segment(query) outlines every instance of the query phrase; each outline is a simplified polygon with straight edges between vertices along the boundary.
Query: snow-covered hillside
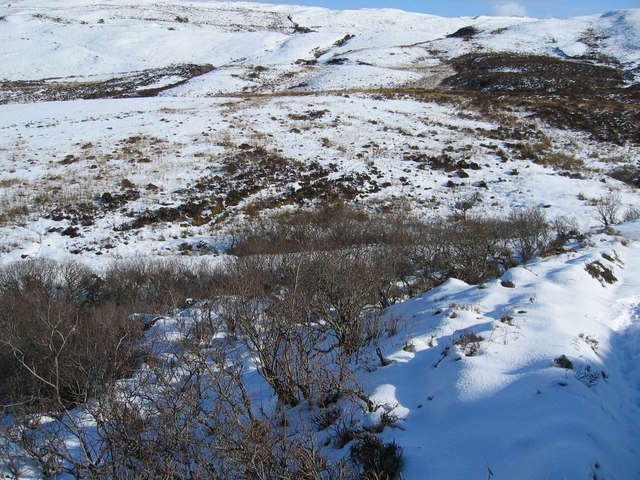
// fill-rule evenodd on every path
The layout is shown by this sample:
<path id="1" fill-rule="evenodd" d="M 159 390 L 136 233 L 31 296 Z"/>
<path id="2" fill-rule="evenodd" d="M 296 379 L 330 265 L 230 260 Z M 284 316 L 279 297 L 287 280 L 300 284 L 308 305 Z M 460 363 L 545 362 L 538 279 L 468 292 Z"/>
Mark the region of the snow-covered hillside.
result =
<path id="1" fill-rule="evenodd" d="M 638 158 L 637 146 L 594 141 L 589 135 L 549 128 L 534 120 L 512 116 L 515 133 L 505 132 L 499 120 L 487 119 L 453 99 L 378 98 L 365 93 L 333 96 L 211 99 L 169 98 L 77 101 L 2 106 L 0 146 L 6 166 L 0 175 L 6 209 L 16 209 L 16 221 L 3 225 L 3 263 L 25 256 L 86 258 L 92 263 L 143 253 L 161 256 L 177 252 L 180 245 L 204 242 L 211 253 L 223 250 L 225 230 L 218 222 L 246 215 L 252 207 L 269 213 L 271 204 L 278 201 L 294 205 L 324 198 L 323 188 L 336 191 L 356 189 L 350 196 L 378 208 L 406 209 L 423 218 L 449 214 L 455 202 L 479 192 L 482 196 L 472 211 L 482 213 L 508 212 L 512 207 L 543 206 L 550 217 L 574 218 L 583 229 L 600 225 L 592 202 L 611 191 L 619 192 L 623 210 L 639 203 L 635 189 L 605 175 L 608 170 Z M 194 202 L 203 206 L 197 214 L 179 213 L 173 223 L 151 218 L 147 224 L 133 223 L 159 207 L 181 210 Z M 518 149 L 528 145 L 567 165 L 543 165 L 521 157 Z M 254 165 L 263 151 L 287 160 L 276 172 L 266 173 L 267 165 Z M 537 136 L 513 142 L 521 128 Z M 302 185 L 312 182 L 319 190 L 303 195 Z M 238 173 L 228 176 L 229 163 L 244 165 Z M 229 198 L 230 188 L 242 192 L 238 202 Z M 329 182 L 321 188 L 314 176 Z"/>
<path id="2" fill-rule="evenodd" d="M 96 279 L 119 260 L 190 258 L 210 264 L 223 264 L 243 233 L 257 230 L 273 215 L 346 205 L 383 220 L 388 212 L 417 223 L 506 218 L 514 212 L 542 212 L 546 222 L 573 230 L 562 253 L 510 269 L 518 255 L 488 259 L 500 267 L 502 276 L 473 286 L 452 277 L 436 288 L 388 307 L 382 317 L 397 324 L 397 330 L 367 349 L 349 365 L 370 401 L 338 402 L 340 422 L 374 431 L 403 448 L 402 478 L 548 478 L 622 480 L 640 478 L 640 287 L 636 273 L 640 267 L 640 8 L 562 20 L 513 17 L 444 18 L 389 9 L 342 10 L 243 2 L 160 0 L 14 0 L 0 6 L 0 267 L 33 259 L 74 260 L 89 267 Z M 159 355 L 155 360 L 181 370 L 176 359 L 185 339 L 184 326 L 197 324 L 207 303 L 190 303 L 146 323 L 146 338 Z M 261 414 L 280 415 L 307 432 L 311 406 L 280 407 L 254 356 L 240 340 L 233 350 L 246 368 L 241 374 Z M 62 417 L 42 417 L 44 427 L 53 430 L 68 421 L 67 447 L 80 456 L 78 441 L 98 428 L 87 404 Z M 337 445 L 326 429 L 312 435 L 323 455 L 335 462 L 348 457 L 353 441 Z M 158 365 L 149 361 L 122 383 L 127 389 Z M 39 477 L 32 460 L 16 454 L 24 477 Z M 0 463 L 11 457 L 0 440 Z"/>
<path id="3" fill-rule="evenodd" d="M 488 51 L 530 53 L 567 57 L 590 56 L 617 60 L 628 70 L 637 69 L 639 61 L 640 10 L 631 10 L 565 20 L 486 17 L 446 18 L 387 10 L 332 11 L 326 9 L 231 2 L 181 2 L 144 0 L 133 5 L 123 0 L 109 2 L 21 0 L 0 8 L 2 23 L 2 47 L 0 51 L 0 79 L 11 81 L 36 80 L 56 78 L 71 81 L 95 81 L 125 73 L 188 63 L 213 65 L 217 69 L 188 89 L 189 95 L 207 95 L 219 93 L 280 91 L 292 88 L 318 90 L 402 85 L 417 82 L 443 67 L 443 61 L 467 52 Z M 466 26 L 475 29 L 474 36 L 450 36 Z M 260 75 L 251 75 L 255 66 L 266 68 Z"/>
<path id="4" fill-rule="evenodd" d="M 406 330 L 411 351 L 399 350 L 389 357 L 397 362 L 366 377 L 376 400 L 392 409 L 401 420 L 386 434 L 402 445 L 408 456 L 403 478 L 565 478 L 632 479 L 640 476 L 638 420 L 640 416 L 639 324 L 638 229 L 637 222 L 623 229 L 634 241 L 626 246 L 605 237 L 594 237 L 595 248 L 542 261 L 508 271 L 502 278 L 488 283 L 482 289 L 453 280 L 436 289 L 389 310 L 407 321 Z M 612 269 L 617 280 L 612 285 L 592 277 L 584 267 L 597 260 Z M 467 356 L 459 340 L 472 332 L 480 336 L 477 353 Z M 553 363 L 564 354 L 574 366 L 569 371 Z M 504 288 L 507 281 L 513 282 L 514 288 Z"/>

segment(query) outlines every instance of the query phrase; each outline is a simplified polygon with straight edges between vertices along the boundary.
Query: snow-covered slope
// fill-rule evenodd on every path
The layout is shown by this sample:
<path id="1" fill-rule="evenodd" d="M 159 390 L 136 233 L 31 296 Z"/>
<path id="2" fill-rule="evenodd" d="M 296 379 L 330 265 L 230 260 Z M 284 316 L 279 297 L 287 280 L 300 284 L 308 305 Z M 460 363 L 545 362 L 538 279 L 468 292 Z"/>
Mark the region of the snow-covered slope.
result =
<path id="1" fill-rule="evenodd" d="M 238 2 L 141 0 L 135 6 L 124 0 L 99 3 L 86 0 L 20 0 L 0 6 L 0 104 L 0 141 L 4 239 L 4 261 L 23 255 L 90 251 L 101 254 L 128 241 L 130 232 L 115 232 L 130 218 L 159 203 L 178 207 L 188 189 L 208 175 L 215 175 L 243 144 L 262 148 L 313 169 L 316 161 L 332 180 L 348 178 L 353 172 L 370 177 L 360 189 L 361 198 L 384 203 L 401 199 L 419 215 L 446 214 L 454 200 L 480 188 L 488 190 L 483 210 L 504 210 L 519 205 L 545 206 L 551 216 L 573 216 L 584 228 L 595 225 L 590 202 L 613 189 L 619 191 L 625 204 L 635 204 L 635 191 L 603 176 L 621 166 L 638 163 L 635 90 L 621 88 L 632 80 L 640 57 L 640 10 L 627 10 L 565 20 L 501 17 L 447 18 L 389 10 L 368 9 L 353 11 Z M 467 88 L 480 74 L 521 76 L 506 86 L 508 92 L 534 84 L 538 96 L 570 75 L 568 99 L 551 107 L 536 99 L 498 102 L 462 92 L 443 93 L 441 81 L 449 76 L 458 90 Z M 120 207 L 83 221 L 75 241 L 58 233 L 79 223 L 77 216 L 50 214 L 54 209 L 72 210 L 85 201 L 100 207 L 99 197 L 121 191 L 123 179 L 132 182 L 135 191 Z M 152 252 L 172 251 L 181 238 L 209 236 L 208 227 L 190 225 L 180 232 L 174 224 L 158 229 Z M 239 207 L 286 193 L 300 183 L 292 171 L 289 179 L 242 200 Z M 574 58 L 582 61 L 546 64 L 537 57 L 535 76 L 522 69 L 531 54 L 548 56 L 558 62 Z M 469 61 L 450 62 L 461 55 L 501 52 L 485 64 Z M 595 88 L 587 103 L 570 97 Z M 443 161 L 450 165 L 440 170 L 425 167 Z M 151 99 L 108 100 L 131 96 L 160 97 Z M 223 186 L 215 193 L 223 202 Z M 382 97 L 370 90 L 385 89 Z M 594 87 L 589 81 L 604 78 Z"/>
<path id="2" fill-rule="evenodd" d="M 512 207 L 543 206 L 549 218 L 573 219 L 583 230 L 600 225 L 592 202 L 613 190 L 621 196 L 621 212 L 638 205 L 637 190 L 605 175 L 608 170 L 627 161 L 632 164 L 639 159 L 638 147 L 597 141 L 584 134 L 559 130 L 516 115 L 507 120 L 517 127 L 514 133 L 505 132 L 504 120 L 489 120 L 455 100 L 439 104 L 437 98 L 418 101 L 412 98 L 373 98 L 368 94 L 353 94 L 346 97 L 330 95 L 262 98 L 224 98 L 214 99 L 166 98 L 77 101 L 0 106 L 0 149 L 5 167 L 0 174 L 4 207 L 17 216 L 2 226 L 2 263 L 26 256 L 86 258 L 90 263 L 141 254 L 173 255 L 181 244 L 195 244 L 205 240 L 211 254 L 223 249 L 225 229 L 216 227 L 218 217 L 241 218 L 246 208 L 294 193 L 313 171 L 337 186 L 351 184 L 360 192 L 356 198 L 378 208 L 406 209 L 422 219 L 448 215 L 455 202 L 476 192 L 482 197 L 472 212 L 478 214 L 507 213 Z M 236 207 L 228 201 L 229 179 L 219 177 L 229 163 L 262 150 L 286 159 L 287 166 L 275 177 L 251 179 L 252 166 L 247 164 L 249 179 L 235 182 L 233 188 L 249 188 L 258 192 L 245 195 Z M 162 206 L 175 208 L 205 199 L 210 202 L 199 218 L 180 216 L 181 222 L 155 222 L 132 229 L 127 226 L 139 216 Z M 541 158 L 559 158 L 567 167 L 538 164 L 521 156 L 520 145 L 540 150 Z M 529 131 L 535 138 L 518 140 L 520 128 Z M 103 201 L 105 193 L 122 199 L 112 205 Z M 194 185 L 207 184 L 204 195 Z M 217 202 L 223 202 L 226 210 L 219 212 Z M 444 166 L 430 168 L 440 161 Z"/>
<path id="3" fill-rule="evenodd" d="M 235 228 L 263 215 L 337 201 L 359 206 L 369 212 L 394 211 L 423 220 L 448 217 L 460 203 L 474 199 L 469 215 L 503 215 L 515 209 L 535 207 L 591 236 L 587 247 L 507 271 L 503 277 L 475 287 L 452 278 L 432 291 L 389 308 L 384 315 L 399 319 L 398 333 L 379 344 L 391 364 L 380 368 L 377 356 L 356 366 L 359 381 L 381 410 L 355 419 L 366 426 L 384 411 L 395 422 L 381 434 L 404 448 L 403 478 L 544 478 L 632 480 L 640 477 L 640 283 L 640 224 L 635 220 L 602 232 L 596 208 L 608 197 L 618 201 L 617 221 L 640 216 L 640 150 L 638 86 L 640 59 L 640 8 L 564 20 L 505 17 L 444 18 L 389 9 L 342 10 L 237 2 L 165 0 L 15 0 L 0 7 L 0 266 L 27 258 L 78 259 L 99 273 L 115 259 L 199 254 L 214 262 L 224 257 Z M 148 334 L 168 334 L 159 342 L 179 342 L 180 334 L 170 329 L 196 312 L 187 308 L 179 318 L 165 317 Z M 244 374 L 267 410 L 276 400 L 253 367 Z M 611 284 L 591 276 L 585 267 L 597 260 L 618 279 Z M 327 447 L 329 458 L 342 458 L 348 451 Z M 553 363 L 564 356 L 574 364 L 570 370 Z"/>
<path id="4" fill-rule="evenodd" d="M 422 296 L 395 307 L 388 313 L 406 319 L 410 352 L 400 349 L 389 357 L 397 362 L 366 377 L 377 401 L 389 407 L 401 420 L 386 434 L 403 446 L 407 455 L 404 478 L 565 478 L 634 479 L 640 475 L 638 420 L 640 416 L 639 326 L 640 284 L 636 273 L 640 260 L 638 242 L 640 225 L 636 222 L 623 229 L 634 241 L 625 246 L 608 238 L 596 238 L 597 248 L 539 261 L 507 272 L 502 278 L 488 283 L 482 289 L 453 280 Z M 585 270 L 587 264 L 598 260 L 612 270 L 618 281 L 613 284 L 598 281 Z M 480 336 L 477 353 L 467 357 L 456 343 L 471 331 Z M 561 368 L 553 361 L 564 355 L 574 364 L 571 370 Z M 503 287 L 503 281 L 512 281 L 514 288 Z"/>
<path id="5" fill-rule="evenodd" d="M 386 86 L 400 85 L 417 81 L 415 76 L 444 60 L 473 50 L 524 52 L 570 57 L 588 55 L 616 59 L 631 70 L 638 66 L 639 10 L 631 10 L 565 20 L 487 17 L 447 18 L 388 10 L 331 11 L 326 9 L 231 2 L 200 2 L 143 0 L 134 6 L 123 0 L 97 4 L 89 1 L 62 1 L 22 0 L 1 7 L 0 80 L 35 80 L 54 77 L 85 77 L 106 76 L 184 63 L 211 64 L 226 73 L 233 74 L 233 68 L 259 65 L 275 70 L 266 80 L 251 77 L 247 82 L 225 76 L 218 71 L 199 84 L 199 94 L 235 91 L 279 90 L 296 85 L 292 77 L 310 89 L 361 88 L 364 81 L 381 78 L 380 83 Z M 356 75 L 328 62 L 336 57 L 353 64 L 364 63 L 393 71 L 385 77 L 380 71 L 361 69 Z M 458 36 L 445 38 L 464 27 L 473 27 L 477 31 L 472 39 Z M 314 64 L 302 68 L 300 61 Z M 408 70 L 415 75 L 401 75 Z M 344 81 L 354 76 L 353 83 Z"/>
<path id="6" fill-rule="evenodd" d="M 524 18 L 445 18 L 387 10 L 332 11 L 326 9 L 231 2 L 163 2 L 144 0 L 134 7 L 122 0 L 110 2 L 22 0 L 0 7 L 0 94 L 6 103 L 160 94 L 163 98 L 0 106 L 3 197 L 7 218 L 20 220 L 6 224 L 3 261 L 23 255 L 89 251 L 106 254 L 103 245 L 119 248 L 131 233 L 114 233 L 131 215 L 159 204 L 179 206 L 183 191 L 221 167 L 243 142 L 309 165 L 316 161 L 329 170 L 334 163 L 343 176 L 355 172 L 375 178 L 362 196 L 383 202 L 401 198 L 421 215 L 445 212 L 456 199 L 485 184 L 492 209 L 524 205 L 547 206 L 549 214 L 574 216 L 585 227 L 594 225 L 589 202 L 602 194 L 601 176 L 622 163 L 634 164 L 639 158 L 634 144 L 633 110 L 625 117 L 605 104 L 606 117 L 576 117 L 571 99 L 566 103 L 567 121 L 576 121 L 576 128 L 599 128 L 598 138 L 559 129 L 554 111 L 517 108 L 513 113 L 497 104 L 491 116 L 472 97 L 435 94 L 425 99 L 396 96 L 393 89 L 380 98 L 365 93 L 371 89 L 412 87 L 433 88 L 455 71 L 449 60 L 463 53 L 495 51 L 555 56 L 588 55 L 594 61 L 619 61 L 632 70 L 638 57 L 639 9 L 566 20 L 540 20 Z M 125 178 L 142 192 L 139 199 L 128 198 L 132 212 L 112 210 L 99 219 L 84 220 L 76 241 L 58 234 L 79 219 L 51 220 L 51 212 L 117 192 Z M 202 96 L 307 91 L 363 91 L 349 100 L 339 96 L 280 96 L 201 101 Z M 183 237 L 201 237 L 211 233 L 203 227 L 180 233 L 173 224 L 156 230 L 155 252 L 172 251 Z M 300 180 L 292 177 L 285 184 L 264 189 L 257 198 L 247 198 L 239 207 L 268 196 L 278 196 Z M 452 162 L 450 171 L 423 170 L 437 156 Z M 456 190 L 446 187 L 452 175 L 472 175 Z M 522 154 L 531 151 L 541 164 L 559 160 L 564 167 L 534 165 Z M 517 71 L 505 55 L 494 71 Z M 576 78 L 590 79 L 591 73 L 576 73 Z M 613 183 L 625 198 L 625 186 Z M 468 166 L 456 172 L 455 161 Z M 624 202 L 634 204 L 633 194 Z"/>
<path id="7" fill-rule="evenodd" d="M 369 347 L 352 368 L 370 401 L 369 413 L 348 400 L 335 406 L 343 413 L 343 428 L 373 428 L 384 424 L 380 436 L 402 447 L 402 479 L 415 480 L 426 478 L 528 478 L 632 480 L 640 476 L 640 283 L 636 273 L 640 267 L 640 221 L 624 225 L 613 235 L 596 235 L 588 247 L 554 257 L 534 260 L 526 266 L 508 270 L 501 278 L 473 286 L 452 278 L 429 292 L 389 308 L 383 316 L 396 319 L 394 333 L 379 340 L 379 346 L 389 364 L 382 366 Z M 207 321 L 212 311 L 198 306 L 154 319 L 146 335 L 159 360 L 172 364 L 171 374 L 178 385 L 188 384 L 194 373 L 180 367 L 181 351 L 185 343 L 193 340 L 191 326 Z M 275 395 L 256 368 L 256 361 L 239 341 L 232 358 L 245 364 L 243 378 L 247 394 L 266 416 L 276 415 Z M 81 408 L 71 410 L 68 430 L 56 428 L 56 417 L 40 418 L 82 460 L 76 435 L 86 435 L 85 441 L 95 442 L 93 410 Z M 123 383 L 123 398 L 148 399 L 151 373 L 158 363 Z M 330 459 L 347 458 L 352 444 L 340 445 L 331 440 L 331 428 L 323 428 L 312 437 Z M 311 429 L 310 405 L 302 404 L 286 410 L 290 422 L 308 422 L 303 429 Z M 33 461 L 17 456 L 23 478 L 39 478 Z M 611 273 L 606 279 L 591 274 L 588 267 L 596 262 Z M 99 443 L 90 443 L 99 452 Z"/>

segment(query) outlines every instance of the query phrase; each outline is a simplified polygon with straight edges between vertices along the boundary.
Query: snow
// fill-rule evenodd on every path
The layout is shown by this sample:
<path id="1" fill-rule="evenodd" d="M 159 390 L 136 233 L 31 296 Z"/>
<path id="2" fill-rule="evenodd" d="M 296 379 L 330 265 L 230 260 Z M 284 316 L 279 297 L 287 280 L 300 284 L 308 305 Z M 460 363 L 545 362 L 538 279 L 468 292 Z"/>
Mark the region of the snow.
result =
<path id="1" fill-rule="evenodd" d="M 0 53 L 0 79 L 17 80 L 96 75 L 156 68 L 179 63 L 210 63 L 217 67 L 251 63 L 267 66 L 290 65 L 300 59 L 313 58 L 313 51 L 329 49 L 332 55 L 353 56 L 355 60 L 382 67 L 416 65 L 420 58 L 444 57 L 450 58 L 476 48 L 494 51 L 509 51 L 580 56 L 591 51 L 584 37 L 604 38 L 601 48 L 604 54 L 619 59 L 631 68 L 638 63 L 639 22 L 637 9 L 565 20 L 506 17 L 446 18 L 387 9 L 335 10 L 233 2 L 179 2 L 143 0 L 134 8 L 123 0 L 97 5 L 84 1 L 56 1 L 28 0 L 0 7 L 0 16 L 4 17 Z M 481 33 L 470 42 L 457 38 L 444 38 L 460 28 L 472 25 Z M 341 47 L 332 47 L 333 43 L 348 34 L 356 36 Z M 306 34 L 292 34 L 293 22 L 312 31 Z M 387 49 L 398 49 L 403 52 L 392 59 Z M 396 77 L 389 77 L 389 85 L 394 85 Z M 318 88 L 324 88 L 325 82 L 317 82 Z M 360 85 L 360 79 L 355 78 L 354 87 Z"/>
<path id="2" fill-rule="evenodd" d="M 173 254 L 185 235 L 191 238 L 217 237 L 221 243 L 225 233 L 207 226 L 182 228 L 175 224 L 166 224 L 131 232 L 113 231 L 128 218 L 116 209 L 83 230 L 80 238 L 63 237 L 50 228 L 70 226 L 68 222 L 56 222 L 46 217 L 50 211 L 74 201 L 90 200 L 107 192 L 117 192 L 124 178 L 141 187 L 153 182 L 159 190 L 147 192 L 127 207 L 140 211 L 162 204 L 178 205 L 182 198 L 177 192 L 213 172 L 219 172 L 225 158 L 236 153 L 237 146 L 247 141 L 306 164 L 338 165 L 333 177 L 357 172 L 371 174 L 374 166 L 378 171 L 377 183 L 389 185 L 366 198 L 383 203 L 406 202 L 417 216 L 424 218 L 448 214 L 456 197 L 476 191 L 475 183 L 486 181 L 486 200 L 473 209 L 475 214 L 505 212 L 516 206 L 543 206 L 549 218 L 573 218 L 583 230 L 599 225 L 589 199 L 597 199 L 611 188 L 617 190 L 625 207 L 639 204 L 634 189 L 610 179 L 603 185 L 602 168 L 608 168 L 607 158 L 640 159 L 634 146 L 616 146 L 594 141 L 584 135 L 547 128 L 543 129 L 557 148 L 571 151 L 593 169 L 581 179 L 571 179 L 554 170 L 513 156 L 506 165 L 494 153 L 500 149 L 510 151 L 505 141 L 490 138 L 499 126 L 456 107 L 430 102 L 417 102 L 410 98 L 376 98 L 376 94 L 354 93 L 347 97 L 338 95 L 209 98 L 164 96 L 156 98 L 74 101 L 0 105 L 0 149 L 5 167 L 0 173 L 0 179 L 10 185 L 0 193 L 10 207 L 41 194 L 46 200 L 32 212 L 29 223 L 0 227 L 5 247 L 0 263 L 6 263 L 28 254 L 62 258 L 80 250 L 75 256 L 91 263 L 139 254 L 160 255 Z M 421 169 L 421 163 L 399 159 L 422 152 L 438 156 L 445 147 L 464 152 L 459 158 L 476 162 L 481 170 L 468 170 L 469 178 L 453 191 L 447 187 L 448 173 Z M 345 76 L 365 82 L 382 77 L 375 67 L 344 65 Z M 134 145 L 151 162 L 138 164 L 123 148 L 132 137 L 141 139 Z M 328 112 L 314 121 L 295 120 L 290 117 L 310 111 Z M 340 88 L 337 75 L 326 77 L 328 88 Z M 64 187 L 65 197 L 50 196 L 49 191 Z M 66 166 L 59 163 L 72 154 L 79 160 Z M 202 85 L 190 82 L 183 87 L 185 93 Z M 507 174 L 516 169 L 520 175 Z"/>
<path id="3" fill-rule="evenodd" d="M 392 422 L 381 434 L 386 441 L 394 441 L 404 449 L 402 478 L 413 480 L 429 477 L 459 479 L 492 476 L 499 478 L 573 478 L 634 479 L 640 475 L 640 368 L 638 347 L 640 340 L 640 282 L 636 274 L 640 265 L 640 222 L 621 225 L 616 235 L 597 234 L 588 248 L 553 257 L 536 259 L 529 264 L 507 271 L 502 277 L 479 286 L 452 279 L 419 297 L 391 306 L 384 316 L 399 318 L 399 333 L 379 343 L 390 364 L 384 367 L 372 360 L 361 363 L 356 373 L 376 410 L 354 416 L 362 428 L 376 428 L 384 416 Z M 148 332 L 152 349 L 169 363 L 175 358 L 176 349 L 184 337 L 184 327 L 199 317 L 197 306 L 172 317 L 158 318 Z M 247 357 L 245 379 L 250 393 L 267 412 L 274 407 L 273 396 L 251 362 Z M 587 263 L 598 260 L 613 270 L 618 282 L 602 284 L 584 269 Z M 456 343 L 459 337 L 470 331 L 482 337 L 477 351 L 468 357 Z M 573 362 L 574 369 L 559 368 L 553 359 L 565 354 Z M 581 377 L 588 367 L 598 375 L 593 383 Z M 348 445 L 339 451 L 327 445 L 328 453 L 338 456 L 348 453 Z M 507 289 L 502 282 L 508 280 L 516 285 Z"/>
<path id="4" fill-rule="evenodd" d="M 513 52 L 573 57 L 613 57 L 631 72 L 640 65 L 640 8 L 564 20 L 504 17 L 444 18 L 385 9 L 341 10 L 236 2 L 147 0 L 97 3 L 83 0 L 15 0 L 0 10 L 0 79 L 10 81 L 53 79 L 83 82 L 109 79 L 126 73 L 186 63 L 212 64 L 216 69 L 153 98 L 82 100 L 0 105 L 0 199 L 3 209 L 28 204 L 31 211 L 14 223 L 0 224 L 0 265 L 24 258 L 78 259 L 99 270 L 115 259 L 174 256 L 184 242 L 209 245 L 209 261 L 220 259 L 230 240 L 225 227 L 165 224 L 122 232 L 115 228 L 132 219 L 127 212 L 177 205 L 184 199 L 179 193 L 207 175 L 221 175 L 223 163 L 244 142 L 283 154 L 296 165 L 335 168 L 330 178 L 367 174 L 383 186 L 378 192 L 360 195 L 356 201 L 382 207 L 401 205 L 421 220 L 449 214 L 453 203 L 485 181 L 486 191 L 474 214 L 502 214 L 514 207 L 543 206 L 549 218 L 573 219 L 581 231 L 593 234 L 585 248 L 515 268 L 479 287 L 452 278 L 430 292 L 389 308 L 384 315 L 401 319 L 399 333 L 380 344 L 390 366 L 358 369 L 358 379 L 379 409 L 357 418 L 363 427 L 377 425 L 383 413 L 398 420 L 382 434 L 404 448 L 403 479 L 440 478 L 591 478 L 625 480 L 640 477 L 640 221 L 614 225 L 614 235 L 598 234 L 592 200 L 616 191 L 623 207 L 638 206 L 637 190 L 604 175 L 615 159 L 640 162 L 637 144 L 616 145 L 591 139 L 586 133 L 556 129 L 519 111 L 507 117 L 526 131 L 535 129 L 548 137 L 555 151 L 569 152 L 585 164 L 583 178 L 569 178 L 555 170 L 518 157 L 497 134 L 502 125 L 455 101 L 397 95 L 383 96 L 375 89 L 414 87 L 451 74 L 445 60 L 473 51 Z M 85 226 L 77 239 L 56 232 L 72 223 L 51 219 L 51 209 L 118 191 L 124 178 L 141 187 L 151 183 L 159 188 Z M 159 320 L 148 332 L 158 350 L 168 357 L 182 338 L 179 327 L 197 315 L 196 309 Z M 416 154 L 439 155 L 445 152 L 480 165 L 463 182 L 452 173 L 421 168 Z M 273 406 L 274 397 L 248 358 L 246 380 L 267 410 Z M 606 285 L 591 277 L 584 267 L 595 259 L 610 267 L 619 281 Z M 467 356 L 455 342 L 470 331 L 482 337 L 475 355 Z M 137 136 L 136 148 L 151 161 L 138 163 L 122 146 Z M 601 375 L 593 386 L 577 377 L 588 366 Z M 446 36 L 471 25 L 479 32 L 468 40 Z M 242 208 L 251 201 L 274 193 L 275 187 L 256 194 L 232 212 L 242 219 Z M 567 355 L 576 369 L 567 371 L 553 364 L 559 355 Z M 314 31 L 294 34 L 292 22 Z M 300 188 L 298 177 L 281 188 Z M 69 154 L 79 158 L 74 164 L 61 163 Z M 304 121 L 305 114 L 321 111 L 320 117 Z M 495 154 L 501 150 L 511 152 L 505 162 Z"/>
<path id="5" fill-rule="evenodd" d="M 428 477 L 459 479 L 481 477 L 491 472 L 497 478 L 585 478 L 595 474 L 604 479 L 633 479 L 639 476 L 640 415 L 640 282 L 636 274 L 640 265 L 640 222 L 622 225 L 617 235 L 609 236 L 602 234 L 593 238 L 594 246 L 555 257 L 536 259 L 531 264 L 507 271 L 502 278 L 485 283 L 482 288 L 453 279 L 419 297 L 390 307 L 384 315 L 400 318 L 400 333 L 379 343 L 391 365 L 384 367 L 369 365 L 356 371 L 376 410 L 362 415 L 356 420 L 364 429 L 378 426 L 383 415 L 394 420 L 381 436 L 402 446 L 404 453 L 403 478 L 413 480 Z M 184 327 L 199 316 L 196 308 L 176 316 L 157 319 L 148 333 L 155 352 L 170 363 L 184 335 Z M 249 362 L 245 376 L 251 395 L 257 396 L 265 409 L 274 408 L 269 390 Z M 604 285 L 588 274 L 584 265 L 598 259 L 613 270 L 618 282 Z M 483 338 L 476 354 L 467 357 L 455 342 L 461 335 L 472 331 Z M 588 366 L 595 372 L 604 372 L 592 385 L 578 377 Z M 553 360 L 565 354 L 575 366 L 573 370 L 560 369 Z M 91 429 L 91 421 L 78 411 L 78 419 Z M 507 279 L 516 285 L 511 289 L 502 285 Z M 411 351 L 401 348 L 411 343 Z"/>
<path id="6" fill-rule="evenodd" d="M 307 85 L 313 90 L 339 90 L 353 88 L 379 88 L 387 86 L 401 86 L 412 81 L 416 81 L 420 79 L 420 75 L 415 73 L 364 65 L 346 65 L 337 67 L 319 74 Z"/>
<path id="7" fill-rule="evenodd" d="M 484 290 L 455 280 L 412 300 L 391 308 L 388 314 L 403 317 L 412 342 L 418 346 L 413 355 L 401 350 L 388 357 L 396 362 L 365 377 L 367 385 L 377 396 L 378 402 L 392 404 L 401 413 L 399 426 L 385 434 L 404 447 L 406 460 L 402 478 L 477 478 L 486 475 L 489 467 L 497 478 L 585 478 L 597 472 L 598 478 L 632 479 L 640 475 L 639 446 L 640 390 L 638 360 L 640 284 L 635 273 L 640 266 L 640 246 L 636 240 L 626 246 L 604 237 L 598 248 L 547 259 L 507 272 L 503 278 L 513 280 L 515 288 L 504 288 L 498 280 L 486 284 Z M 611 266 L 620 280 L 617 284 L 603 286 L 583 269 L 585 264 L 615 250 L 622 262 Z M 608 375 L 590 388 L 575 377 L 575 372 L 554 366 L 553 359 L 565 353 L 579 370 L 587 365 Z M 478 355 L 466 357 L 451 343 L 464 331 L 472 331 L 484 337 Z M 638 224 L 622 228 L 637 238 Z M 500 317 L 507 314 L 513 317 L 513 325 L 500 322 Z M 598 340 L 596 351 L 584 339 L 588 337 Z M 453 350 L 442 358 L 445 345 Z"/>

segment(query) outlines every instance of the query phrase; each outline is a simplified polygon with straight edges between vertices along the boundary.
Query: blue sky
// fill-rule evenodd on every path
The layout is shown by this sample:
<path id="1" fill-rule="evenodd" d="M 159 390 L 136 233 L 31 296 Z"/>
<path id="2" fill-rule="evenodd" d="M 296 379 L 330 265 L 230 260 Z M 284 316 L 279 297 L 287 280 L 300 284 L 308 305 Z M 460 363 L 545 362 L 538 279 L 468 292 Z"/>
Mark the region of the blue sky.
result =
<path id="1" fill-rule="evenodd" d="M 446 0 L 342 0 L 271 0 L 267 3 L 282 3 L 320 6 L 334 9 L 375 8 L 386 7 L 445 16 L 467 16 L 505 14 L 524 14 L 534 17 L 555 17 L 562 18 L 628 8 L 640 8 L 640 0 L 602 0 L 598 1 L 586 0 Z"/>

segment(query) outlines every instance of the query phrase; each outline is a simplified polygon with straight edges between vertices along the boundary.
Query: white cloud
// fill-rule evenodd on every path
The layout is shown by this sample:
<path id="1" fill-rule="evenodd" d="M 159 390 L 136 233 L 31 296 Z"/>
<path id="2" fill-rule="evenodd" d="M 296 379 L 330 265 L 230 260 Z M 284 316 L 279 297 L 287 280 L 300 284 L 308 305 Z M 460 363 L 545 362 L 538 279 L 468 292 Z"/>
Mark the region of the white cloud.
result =
<path id="1" fill-rule="evenodd" d="M 527 16 L 527 14 L 525 6 L 515 2 L 507 2 L 493 5 L 493 11 L 495 15 L 500 16 Z"/>

